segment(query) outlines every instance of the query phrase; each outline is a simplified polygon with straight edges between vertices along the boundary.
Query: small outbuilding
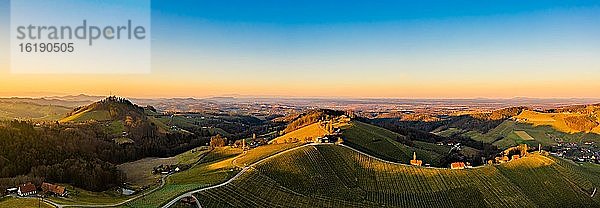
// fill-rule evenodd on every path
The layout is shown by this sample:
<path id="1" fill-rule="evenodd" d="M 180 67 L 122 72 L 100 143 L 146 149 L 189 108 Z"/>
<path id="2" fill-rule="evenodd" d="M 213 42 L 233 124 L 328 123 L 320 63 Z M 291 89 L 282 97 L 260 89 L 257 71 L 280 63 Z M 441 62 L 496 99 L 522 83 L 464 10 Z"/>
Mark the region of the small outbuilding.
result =
<path id="1" fill-rule="evenodd" d="M 24 184 L 18 187 L 17 194 L 22 197 L 32 195 L 37 193 L 37 189 L 35 185 L 29 182 L 29 183 Z"/>

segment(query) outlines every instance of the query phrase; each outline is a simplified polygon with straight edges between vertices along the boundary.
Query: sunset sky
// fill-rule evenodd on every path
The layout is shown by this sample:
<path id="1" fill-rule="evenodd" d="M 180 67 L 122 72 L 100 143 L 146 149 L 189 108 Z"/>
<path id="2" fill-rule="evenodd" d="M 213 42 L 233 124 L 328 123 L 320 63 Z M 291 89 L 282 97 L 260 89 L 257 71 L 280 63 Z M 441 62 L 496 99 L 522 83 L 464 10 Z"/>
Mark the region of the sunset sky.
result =
<path id="1" fill-rule="evenodd" d="M 9 0 L 0 1 L 0 96 L 33 96 L 79 94 L 106 95 L 110 93 L 130 97 L 202 97 L 228 95 L 306 97 L 383 97 L 406 98 L 507 98 L 520 96 L 533 97 L 600 97 L 600 1 L 497 1 L 418 1 L 355 1 L 299 1 L 294 4 L 276 0 L 253 3 L 249 1 L 178 1 L 160 0 L 152 1 L 152 72 L 148 74 L 79 75 L 75 74 L 11 74 L 9 52 Z"/>

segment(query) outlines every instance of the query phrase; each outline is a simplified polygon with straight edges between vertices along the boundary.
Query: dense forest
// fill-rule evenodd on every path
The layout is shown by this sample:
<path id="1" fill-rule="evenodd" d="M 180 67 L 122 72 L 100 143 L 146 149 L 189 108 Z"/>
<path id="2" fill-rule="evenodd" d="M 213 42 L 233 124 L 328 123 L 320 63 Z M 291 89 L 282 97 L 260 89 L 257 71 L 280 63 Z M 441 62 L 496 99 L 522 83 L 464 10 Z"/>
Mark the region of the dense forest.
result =
<path id="1" fill-rule="evenodd" d="M 157 132 L 157 127 L 150 123 L 145 123 L 130 129 L 128 137 L 134 140 L 133 144 L 120 145 L 114 142 L 112 135 L 107 134 L 101 123 L 69 124 L 49 124 L 38 126 L 24 121 L 0 122 L 0 178 L 6 179 L 0 180 L 0 187 L 13 186 L 20 181 L 14 177 L 20 176 L 27 177 L 36 182 L 41 178 L 47 181 L 59 183 L 68 183 L 91 191 L 102 191 L 122 183 L 125 177 L 114 165 L 147 157 L 168 157 L 190 149 L 197 146 L 205 144 L 209 141 L 210 135 L 203 136 L 201 131 L 196 134 L 172 133 L 162 134 Z M 14 178 L 12 181 L 6 178 Z"/>

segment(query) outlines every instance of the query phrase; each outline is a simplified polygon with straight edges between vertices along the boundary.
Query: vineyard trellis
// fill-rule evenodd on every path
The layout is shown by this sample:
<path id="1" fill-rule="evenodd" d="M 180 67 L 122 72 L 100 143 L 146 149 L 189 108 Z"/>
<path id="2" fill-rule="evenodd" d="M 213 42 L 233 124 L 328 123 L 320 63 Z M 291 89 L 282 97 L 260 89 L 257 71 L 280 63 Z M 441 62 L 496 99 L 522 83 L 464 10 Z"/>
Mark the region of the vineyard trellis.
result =
<path id="1" fill-rule="evenodd" d="M 580 175 L 578 168 L 537 155 L 497 166 L 487 166 L 479 168 L 463 170 L 417 167 L 386 162 L 338 145 L 314 145 L 300 148 L 272 158 L 257 165 L 233 182 L 223 187 L 207 190 L 196 194 L 200 201 L 210 207 L 388 207 L 470 207 L 474 206 L 501 207 L 549 207 L 562 204 L 589 206 L 599 206 L 597 202 L 577 188 L 590 192 L 598 181 L 590 181 Z"/>

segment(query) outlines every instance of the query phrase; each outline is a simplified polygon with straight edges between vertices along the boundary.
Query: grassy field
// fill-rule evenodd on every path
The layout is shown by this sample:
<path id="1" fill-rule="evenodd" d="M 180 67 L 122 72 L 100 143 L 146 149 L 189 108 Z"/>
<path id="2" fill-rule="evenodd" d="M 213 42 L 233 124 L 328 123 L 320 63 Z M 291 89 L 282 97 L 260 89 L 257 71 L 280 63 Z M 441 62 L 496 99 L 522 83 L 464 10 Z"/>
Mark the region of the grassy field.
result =
<path id="1" fill-rule="evenodd" d="M 236 166 L 244 167 L 267 157 L 289 149 L 303 145 L 303 143 L 290 143 L 288 144 L 273 144 L 260 146 L 256 148 L 249 151 L 237 158 L 233 161 Z"/>
<path id="2" fill-rule="evenodd" d="M 232 177 L 240 171 L 243 164 L 248 164 L 253 163 L 259 160 L 297 146 L 301 145 L 299 142 L 292 144 L 287 144 L 267 145 L 252 149 L 244 153 L 238 148 L 225 147 L 216 149 L 207 154 L 201 161 L 190 169 L 182 172 L 176 173 L 169 177 L 165 186 L 157 191 L 149 194 L 142 198 L 129 203 L 125 207 L 157 207 L 166 202 L 170 199 L 188 191 L 221 183 Z"/>
<path id="3" fill-rule="evenodd" d="M 203 206 L 208 207 L 599 207 L 598 197 L 590 198 L 592 188 L 600 186 L 599 175 L 589 178 L 586 174 L 596 174 L 600 169 L 596 166 L 583 168 L 563 160 L 533 154 L 517 161 L 495 166 L 487 166 L 473 169 L 455 170 L 419 167 L 393 164 L 381 161 L 339 146 L 329 145 L 304 147 L 270 159 L 225 186 L 209 190 L 196 194 Z"/>
<path id="4" fill-rule="evenodd" d="M 141 198 L 126 204 L 124 207 L 158 207 L 164 203 L 168 202 L 168 200 L 186 192 L 192 190 L 224 182 L 238 173 L 239 169 L 234 166 L 232 162 L 234 158 L 242 153 L 239 149 L 227 147 L 222 148 L 218 148 L 210 152 L 198 163 L 188 170 L 173 174 L 168 178 L 164 187 L 152 193 L 145 195 Z"/>
<path id="5" fill-rule="evenodd" d="M 600 142 L 600 135 L 593 133 L 585 133 L 581 132 L 577 133 L 566 133 L 558 130 L 551 126 L 535 126 L 531 124 L 509 120 L 506 120 L 495 128 L 484 134 L 474 131 L 466 132 L 462 134 L 476 140 L 491 143 L 501 148 L 505 148 L 524 143 L 535 146 L 540 143 L 545 146 L 557 144 L 558 141 L 569 142 L 575 142 L 579 143 L 587 141 L 591 141 Z M 530 136 L 530 138 L 518 132 L 523 132 Z M 525 136 L 525 138 L 521 137 L 521 136 Z"/>
<path id="6" fill-rule="evenodd" d="M 16 198 L 8 196 L 9 197 L 6 197 L 0 198 L 0 207 L 5 208 L 32 208 L 37 207 L 48 208 L 52 208 L 54 207 L 44 202 L 40 203 L 38 199 L 26 198 Z"/>
<path id="7" fill-rule="evenodd" d="M 103 192 L 93 192 L 74 187 L 74 186 L 66 184 L 60 184 L 63 186 L 69 191 L 69 197 L 65 198 L 59 197 L 53 197 L 47 198 L 55 203 L 66 204 L 87 204 L 89 205 L 98 204 L 117 203 L 125 200 L 130 197 L 122 195 L 115 190 L 110 190 Z"/>
<path id="8" fill-rule="evenodd" d="M 514 133 L 522 139 L 528 141 L 535 140 L 535 138 L 534 138 L 525 131 L 514 131 Z"/>
<path id="9" fill-rule="evenodd" d="M 311 141 L 319 137 L 323 137 L 327 133 L 320 123 L 315 123 L 304 127 L 288 133 L 282 136 L 276 138 L 270 141 L 269 143 L 275 143 L 273 144 L 284 143 L 289 143 L 295 140 L 298 141 L 302 142 L 307 141 Z"/>
<path id="10" fill-rule="evenodd" d="M 106 121 L 111 119 L 111 117 L 109 111 L 105 110 L 86 110 L 76 114 L 66 117 L 60 120 L 60 122 L 83 122 L 92 120 L 99 121 Z"/>
<path id="11" fill-rule="evenodd" d="M 134 188 L 146 186 L 148 191 L 160 185 L 159 178 L 160 180 L 161 175 L 155 175 L 151 173 L 153 167 L 163 164 L 195 164 L 203 155 L 208 153 L 208 147 L 198 147 L 195 152 L 189 151 L 185 152 L 173 157 L 167 158 L 147 158 L 140 160 L 119 165 L 118 168 L 126 173 L 128 178 L 128 182 L 132 184 Z M 133 196 L 126 196 L 122 195 L 115 190 L 111 190 L 103 192 L 92 192 L 77 188 L 67 184 L 63 184 L 69 191 L 69 198 L 50 197 L 49 199 L 57 203 L 64 204 L 85 204 L 89 205 L 100 204 L 112 204 L 121 202 Z M 166 194 L 176 194 L 184 192 L 189 189 L 198 187 L 198 184 L 188 184 L 182 185 L 172 184 L 168 184 L 157 192 L 150 195 L 161 193 Z M 154 199 L 160 202 L 163 202 L 159 199 Z"/>
<path id="12" fill-rule="evenodd" d="M 202 119 L 201 117 L 190 117 L 190 118 L 183 116 L 177 116 L 169 117 L 161 116 L 163 117 L 155 118 L 155 120 L 166 125 L 173 126 L 177 126 L 181 128 L 191 128 L 204 125 L 209 126 L 210 122 L 206 119 Z M 208 131 L 212 134 L 219 134 L 228 138 L 231 134 L 224 130 L 220 128 L 208 128 Z"/>
<path id="13" fill-rule="evenodd" d="M 165 158 L 146 158 L 139 160 L 118 165 L 118 168 L 124 172 L 127 176 L 128 182 L 135 186 L 139 187 L 149 185 L 156 183 L 161 176 L 156 174 L 152 174 L 153 168 L 160 165 L 190 164 L 196 163 L 202 156 L 208 152 L 208 147 L 201 147 L 193 149 L 196 151 L 190 150 L 173 157 Z"/>
<path id="14" fill-rule="evenodd" d="M 71 109 L 66 107 L 50 105 L 40 105 L 31 103 L 21 102 L 0 102 L 0 120 L 12 120 L 16 119 L 23 120 L 46 121 L 53 121 L 58 120 L 66 115 Z"/>

